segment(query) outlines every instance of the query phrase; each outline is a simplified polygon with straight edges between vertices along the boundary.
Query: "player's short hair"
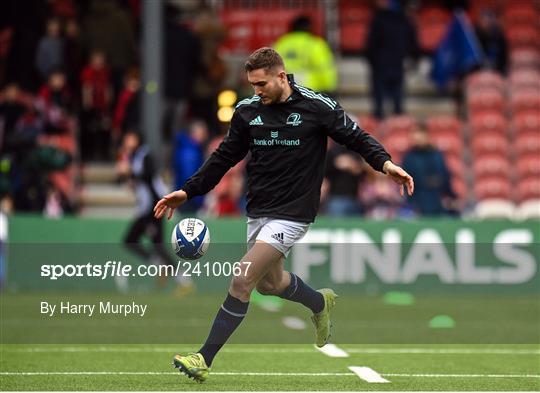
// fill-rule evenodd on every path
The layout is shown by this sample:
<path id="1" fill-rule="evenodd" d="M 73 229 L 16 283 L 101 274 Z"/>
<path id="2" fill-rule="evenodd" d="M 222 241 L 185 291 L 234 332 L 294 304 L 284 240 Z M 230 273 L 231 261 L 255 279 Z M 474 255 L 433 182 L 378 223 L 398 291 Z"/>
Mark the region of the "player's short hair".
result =
<path id="1" fill-rule="evenodd" d="M 277 67 L 284 68 L 284 63 L 282 57 L 273 49 L 269 47 L 262 47 L 253 52 L 248 58 L 244 66 L 245 71 L 248 72 L 259 69 L 263 69 L 266 71 Z"/>

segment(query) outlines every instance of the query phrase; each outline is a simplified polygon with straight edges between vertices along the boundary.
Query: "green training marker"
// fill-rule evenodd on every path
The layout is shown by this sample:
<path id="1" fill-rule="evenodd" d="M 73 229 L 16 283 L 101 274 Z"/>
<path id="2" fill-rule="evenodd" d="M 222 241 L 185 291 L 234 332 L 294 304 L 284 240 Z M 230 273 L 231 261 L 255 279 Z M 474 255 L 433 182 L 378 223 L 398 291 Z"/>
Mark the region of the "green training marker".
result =
<path id="1" fill-rule="evenodd" d="M 456 324 L 455 320 L 451 317 L 447 315 L 438 315 L 434 317 L 429 321 L 429 326 L 430 328 L 441 329 L 447 329 L 454 328 Z"/>
<path id="2" fill-rule="evenodd" d="M 386 293 L 383 298 L 384 304 L 391 305 L 395 305 L 406 306 L 414 304 L 415 299 L 413 295 L 408 292 L 404 292 L 392 291 Z"/>
<path id="3" fill-rule="evenodd" d="M 256 291 L 252 291 L 250 302 L 257 305 L 263 309 L 272 312 L 276 312 L 281 310 L 284 302 L 282 298 L 275 296 L 265 296 Z"/>

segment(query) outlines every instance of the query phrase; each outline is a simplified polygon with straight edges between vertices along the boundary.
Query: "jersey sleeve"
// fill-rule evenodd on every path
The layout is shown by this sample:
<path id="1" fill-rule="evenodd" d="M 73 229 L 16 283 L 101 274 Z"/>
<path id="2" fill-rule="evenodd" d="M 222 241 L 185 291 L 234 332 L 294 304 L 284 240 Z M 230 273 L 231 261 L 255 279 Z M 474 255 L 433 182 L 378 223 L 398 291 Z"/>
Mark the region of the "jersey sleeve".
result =
<path id="1" fill-rule="evenodd" d="M 334 109 L 325 112 L 323 119 L 324 126 L 329 136 L 338 143 L 345 146 L 349 149 L 358 153 L 365 159 L 367 163 L 375 169 L 381 172 L 384 164 L 387 160 L 392 160 L 389 154 L 379 142 L 368 133 L 357 125 L 338 104 Z"/>
<path id="2" fill-rule="evenodd" d="M 237 109 L 233 115 L 228 133 L 218 147 L 198 170 L 197 172 L 188 179 L 182 188 L 187 194 L 189 199 L 201 195 L 205 194 L 214 188 L 229 169 L 234 166 L 244 158 L 249 149 L 249 140 L 247 131 L 244 127 Z"/>

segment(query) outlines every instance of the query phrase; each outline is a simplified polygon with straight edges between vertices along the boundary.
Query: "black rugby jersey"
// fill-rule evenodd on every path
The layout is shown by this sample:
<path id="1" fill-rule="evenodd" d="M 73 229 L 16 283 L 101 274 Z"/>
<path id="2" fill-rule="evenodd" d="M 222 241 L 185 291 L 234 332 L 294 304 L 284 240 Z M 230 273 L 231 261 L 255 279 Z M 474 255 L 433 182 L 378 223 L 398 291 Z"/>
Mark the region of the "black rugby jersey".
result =
<path id="1" fill-rule="evenodd" d="M 251 156 L 247 164 L 247 215 L 254 218 L 267 217 L 313 223 L 319 206 L 321 184 L 323 179 L 328 136 L 347 148 L 360 154 L 375 170 L 382 171 L 383 163 L 391 158 L 382 145 L 350 119 L 338 103 L 330 98 L 295 83 L 289 74 L 289 82 L 294 92 L 287 101 L 264 106 L 257 95 L 237 103 L 228 133 L 223 141 L 194 175 L 187 180 L 183 188 L 189 198 L 205 194 L 215 187 L 226 172 L 240 161 L 250 152 Z"/>

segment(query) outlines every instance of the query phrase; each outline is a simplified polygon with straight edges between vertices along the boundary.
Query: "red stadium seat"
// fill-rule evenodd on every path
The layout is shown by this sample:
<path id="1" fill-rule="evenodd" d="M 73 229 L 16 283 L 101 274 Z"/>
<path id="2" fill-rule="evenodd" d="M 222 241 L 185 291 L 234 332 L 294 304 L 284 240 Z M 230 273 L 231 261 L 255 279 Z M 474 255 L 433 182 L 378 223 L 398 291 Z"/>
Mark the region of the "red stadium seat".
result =
<path id="1" fill-rule="evenodd" d="M 540 71 L 533 69 L 519 69 L 511 73 L 509 77 L 509 88 L 511 92 L 519 90 L 526 89 L 535 88 L 540 90 Z"/>
<path id="2" fill-rule="evenodd" d="M 433 144 L 442 151 L 446 154 L 458 154 L 463 151 L 464 143 L 461 134 L 457 134 L 451 131 L 441 132 L 443 131 L 431 134 L 431 139 Z"/>
<path id="3" fill-rule="evenodd" d="M 401 162 L 404 154 L 410 147 L 411 143 L 410 133 L 407 131 L 395 131 L 390 133 L 385 134 L 382 142 L 386 149 L 391 154 L 392 158 L 395 162 Z"/>
<path id="4" fill-rule="evenodd" d="M 451 180 L 452 189 L 457 195 L 459 199 L 464 199 L 467 197 L 468 191 L 468 187 L 466 182 L 464 178 L 462 177 L 457 176 L 453 176 Z"/>
<path id="5" fill-rule="evenodd" d="M 517 199 L 521 202 L 536 199 L 540 199 L 540 179 L 536 176 L 524 178 L 518 181 L 517 188 Z"/>
<path id="6" fill-rule="evenodd" d="M 518 157 L 516 165 L 519 178 L 524 178 L 530 176 L 537 176 L 540 180 L 540 155 L 534 154 L 529 154 Z"/>
<path id="7" fill-rule="evenodd" d="M 518 112 L 526 110 L 540 111 L 540 91 L 533 88 L 515 91 L 511 93 L 510 100 L 510 107 L 513 114 L 515 114 Z"/>
<path id="8" fill-rule="evenodd" d="M 449 154 L 445 155 L 445 161 L 448 168 L 453 177 L 463 177 L 465 173 L 465 166 L 463 160 L 463 159 L 460 155 L 456 154 Z"/>
<path id="9" fill-rule="evenodd" d="M 505 88 L 505 81 L 502 76 L 498 73 L 494 71 L 488 70 L 484 70 L 473 73 L 466 79 L 465 84 L 467 90 L 472 89 L 482 89 L 497 88 L 502 92 Z"/>
<path id="10" fill-rule="evenodd" d="M 471 130 L 471 134 L 482 133 L 486 132 L 493 133 L 506 134 L 508 129 L 508 123 L 506 119 L 500 112 L 492 111 L 488 111 L 486 112 L 480 112 L 472 115 L 469 123 Z"/>
<path id="11" fill-rule="evenodd" d="M 417 15 L 416 20 L 419 44 L 421 49 L 427 52 L 431 52 L 436 49 L 446 33 L 451 17 L 450 13 L 443 8 L 437 7 L 425 7 L 420 10 Z"/>
<path id="12" fill-rule="evenodd" d="M 540 20 L 540 15 L 538 11 L 532 2 L 529 3 L 515 4 L 512 6 L 505 9 L 502 16 L 504 26 L 507 28 L 518 25 L 538 25 L 538 21 Z"/>
<path id="13" fill-rule="evenodd" d="M 508 139 L 505 135 L 498 133 L 483 132 L 481 133 L 474 133 L 472 136 L 471 143 L 472 153 L 474 157 L 479 156 L 483 154 L 497 154 L 505 156 L 508 154 L 509 143 Z"/>
<path id="14" fill-rule="evenodd" d="M 373 136 L 378 139 L 381 138 L 382 130 L 381 132 L 380 126 L 378 121 L 375 117 L 371 116 L 359 115 L 361 116 L 357 116 L 358 124 L 362 129 L 366 131 Z"/>
<path id="15" fill-rule="evenodd" d="M 385 134 L 399 132 L 409 132 L 413 130 L 417 125 L 416 120 L 414 117 L 406 115 L 400 115 L 398 116 L 394 116 L 390 117 L 383 121 L 381 125 L 383 130 L 384 130 Z"/>
<path id="16" fill-rule="evenodd" d="M 511 50 L 510 55 L 510 65 L 511 69 L 515 70 L 522 69 L 537 69 L 540 65 L 540 51 L 536 48 L 519 48 Z"/>
<path id="17" fill-rule="evenodd" d="M 489 110 L 499 111 L 502 112 L 505 107 L 505 99 L 501 91 L 495 88 L 483 88 L 481 89 L 467 90 L 467 106 L 470 114 L 472 113 Z"/>
<path id="18" fill-rule="evenodd" d="M 462 131 L 462 125 L 458 118 L 453 116 L 443 115 L 438 116 L 434 116 L 427 119 L 426 124 L 427 129 L 430 134 L 433 135 L 440 132 L 446 132 L 450 131 L 457 135 L 461 135 Z"/>
<path id="19" fill-rule="evenodd" d="M 510 48 L 536 48 L 540 37 L 538 33 L 538 29 L 534 26 L 528 25 L 515 25 L 509 26 L 506 30 L 506 35 L 508 42 Z"/>
<path id="20" fill-rule="evenodd" d="M 511 199 L 512 189 L 510 181 L 506 178 L 499 176 L 490 176 L 476 179 L 474 187 L 474 192 L 478 200 L 499 198 L 500 199 Z"/>
<path id="21" fill-rule="evenodd" d="M 535 110 L 530 110 L 526 111 L 520 112 L 513 117 L 511 129 L 512 129 L 514 133 L 519 134 L 532 132 L 533 133 L 540 133 L 540 113 Z"/>
<path id="22" fill-rule="evenodd" d="M 371 8 L 366 5 L 359 2 L 349 1 L 339 1 L 339 21 L 340 43 L 341 50 L 345 52 L 357 52 L 364 49 L 367 39 L 368 31 L 372 14 Z"/>
<path id="23" fill-rule="evenodd" d="M 540 156 L 540 129 L 539 132 L 524 132 L 517 135 L 514 143 L 515 147 L 516 154 L 519 156 L 523 156 L 529 154 L 534 154 Z"/>
<path id="24" fill-rule="evenodd" d="M 500 176 L 506 178 L 510 177 L 511 170 L 511 166 L 509 160 L 504 156 L 493 154 L 488 155 L 484 155 L 475 157 L 474 160 L 473 169 L 476 179 L 483 177 L 496 176 Z"/>

